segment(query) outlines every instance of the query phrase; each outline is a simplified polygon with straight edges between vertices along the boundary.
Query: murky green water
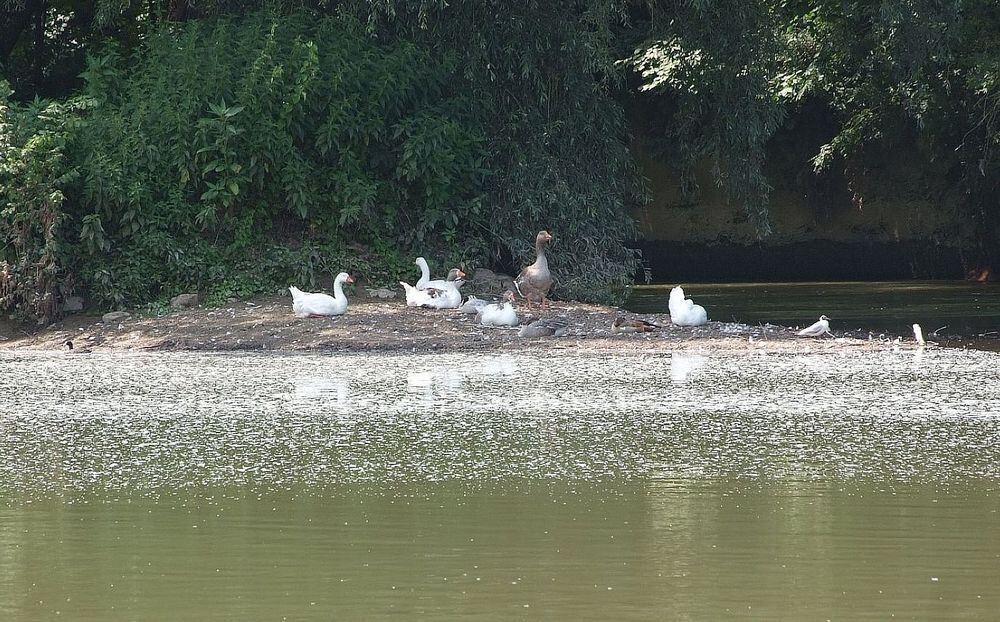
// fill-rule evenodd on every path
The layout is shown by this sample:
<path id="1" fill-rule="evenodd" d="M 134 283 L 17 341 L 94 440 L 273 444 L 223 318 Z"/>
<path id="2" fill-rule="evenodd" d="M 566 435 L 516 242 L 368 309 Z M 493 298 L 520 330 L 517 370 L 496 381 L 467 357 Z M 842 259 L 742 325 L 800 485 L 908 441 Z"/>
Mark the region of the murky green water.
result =
<path id="1" fill-rule="evenodd" d="M 411 356 L 89 355 L 0 355 L 0 619 L 364 619 L 425 614 L 437 619 L 889 619 L 993 619 L 1000 602 L 1000 355 L 982 352 L 889 350 L 873 354 L 702 356 Z"/>
<path id="2" fill-rule="evenodd" d="M 834 331 L 857 331 L 861 333 L 886 331 L 909 336 L 912 323 L 920 323 L 926 334 L 939 329 L 941 335 L 1000 337 L 1000 283 L 983 284 L 960 281 L 901 281 L 897 282 L 772 283 L 683 284 L 685 293 L 707 309 L 710 319 L 755 324 L 768 322 L 788 326 L 812 324 L 820 314 L 829 315 Z M 672 285 L 636 286 L 627 307 L 638 312 L 668 313 L 667 300 Z"/>

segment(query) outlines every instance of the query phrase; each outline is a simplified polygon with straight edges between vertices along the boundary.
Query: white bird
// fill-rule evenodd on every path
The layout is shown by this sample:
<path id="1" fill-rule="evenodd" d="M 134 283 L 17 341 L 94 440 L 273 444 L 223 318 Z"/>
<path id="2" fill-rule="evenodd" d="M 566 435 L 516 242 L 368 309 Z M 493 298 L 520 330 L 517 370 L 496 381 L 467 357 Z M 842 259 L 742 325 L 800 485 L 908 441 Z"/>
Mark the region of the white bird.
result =
<path id="1" fill-rule="evenodd" d="M 677 325 L 682 326 L 698 326 L 706 324 L 708 320 L 706 310 L 700 305 L 695 304 L 692 300 L 686 299 L 683 289 L 679 286 L 672 288 L 670 293 L 668 305 L 672 322 Z"/>
<path id="2" fill-rule="evenodd" d="M 821 315 L 818 321 L 811 325 L 797 332 L 797 336 L 816 337 L 827 335 L 832 335 L 829 329 L 829 319 L 826 315 Z"/>
<path id="3" fill-rule="evenodd" d="M 322 317 L 340 315 L 346 312 L 348 301 L 342 289 L 342 283 L 353 283 L 354 279 L 349 274 L 342 272 L 337 275 L 334 282 L 334 297 L 323 293 L 314 293 L 304 292 L 293 286 L 288 287 L 293 299 L 292 309 L 296 316 L 300 318 Z"/>
<path id="4" fill-rule="evenodd" d="M 430 279 L 430 274 L 429 267 L 426 261 L 423 257 L 417 257 L 414 263 L 421 269 L 421 276 L 415 284 L 414 287 L 420 290 L 425 289 Z"/>
<path id="5" fill-rule="evenodd" d="M 404 288 L 407 306 L 416 306 L 439 309 L 455 309 L 462 305 L 462 296 L 458 288 L 465 283 L 462 279 L 467 275 L 458 268 L 453 268 L 449 273 L 446 280 L 434 280 L 427 282 L 424 289 L 420 290 L 403 282 L 399 282 Z"/>
<path id="6" fill-rule="evenodd" d="M 922 330 L 919 324 L 913 323 L 912 327 L 915 339 L 920 346 L 925 346 L 926 344 L 923 334 Z"/>
<path id="7" fill-rule="evenodd" d="M 414 263 L 421 269 L 421 276 L 416 283 L 412 286 L 400 281 L 400 283 L 404 288 L 407 307 L 419 306 L 429 298 L 428 296 L 422 296 L 421 292 L 426 289 L 427 285 L 430 281 L 430 276 L 429 267 L 426 261 L 423 257 L 417 257 Z"/>
<path id="8" fill-rule="evenodd" d="M 426 290 L 419 289 L 404 282 L 400 281 L 400 285 L 404 288 L 404 293 L 407 307 L 418 307 L 430 300 L 431 296 Z"/>
<path id="9" fill-rule="evenodd" d="M 510 292 L 505 292 L 502 303 L 496 303 L 485 306 L 479 313 L 478 318 L 480 325 L 497 327 L 500 326 L 509 326 L 511 327 L 519 325 L 519 319 L 514 308 L 513 303 L 514 295 Z"/>

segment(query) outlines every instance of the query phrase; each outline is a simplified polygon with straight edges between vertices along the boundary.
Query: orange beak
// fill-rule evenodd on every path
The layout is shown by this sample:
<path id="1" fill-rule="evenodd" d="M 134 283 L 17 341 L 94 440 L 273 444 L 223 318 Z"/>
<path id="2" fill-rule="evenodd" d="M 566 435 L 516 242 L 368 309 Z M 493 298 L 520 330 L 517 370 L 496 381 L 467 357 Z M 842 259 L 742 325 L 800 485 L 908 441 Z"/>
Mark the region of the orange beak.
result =
<path id="1" fill-rule="evenodd" d="M 554 238 L 553 237 L 550 233 L 546 232 L 546 241 L 550 241 Z"/>
<path id="2" fill-rule="evenodd" d="M 458 278 L 465 278 L 467 275 L 462 270 L 458 270 Z"/>
<path id="3" fill-rule="evenodd" d="M 355 281 L 353 277 L 349 275 L 345 281 L 347 283 L 355 283 Z"/>

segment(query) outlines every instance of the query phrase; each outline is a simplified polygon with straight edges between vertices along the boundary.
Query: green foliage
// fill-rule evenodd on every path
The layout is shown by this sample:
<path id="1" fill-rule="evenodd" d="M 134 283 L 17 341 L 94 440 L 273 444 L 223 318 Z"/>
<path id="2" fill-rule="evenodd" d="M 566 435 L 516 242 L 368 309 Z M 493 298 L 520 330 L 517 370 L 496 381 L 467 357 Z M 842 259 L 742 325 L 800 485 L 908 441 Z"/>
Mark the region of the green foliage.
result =
<path id="1" fill-rule="evenodd" d="M 65 209 L 66 191 L 78 177 L 78 171 L 67 159 L 74 131 L 78 128 L 81 115 L 94 104 L 88 98 L 78 98 L 65 103 L 35 102 L 21 109 L 13 107 L 8 102 L 11 92 L 6 82 L 0 81 L 0 153 L 5 154 L 0 163 L 0 307 L 12 312 L 16 317 L 37 319 L 41 324 L 59 316 L 61 295 L 73 287 L 73 274 L 66 268 L 66 260 L 73 250 L 64 243 L 62 231 L 66 217 Z"/>
<path id="2" fill-rule="evenodd" d="M 854 176 L 888 168 L 900 150 L 919 155 L 931 170 L 963 180 L 957 186 L 968 192 L 967 216 L 979 223 L 981 240 L 1000 237 L 1000 205 L 996 203 L 1000 166 L 995 147 L 1000 141 L 998 120 L 1000 49 L 1000 8 L 990 0 L 888 0 L 877 2 L 830 0 L 760 0 L 738 3 L 721 0 L 700 0 L 691 2 L 647 2 L 640 25 L 628 34 L 641 42 L 628 62 L 642 77 L 640 91 L 670 118 L 660 126 L 662 134 L 644 138 L 684 172 L 690 185 L 692 164 L 708 159 L 714 162 L 716 180 L 762 233 L 766 233 L 769 184 L 764 172 L 770 139 L 783 128 L 808 138 L 813 131 L 828 136 L 817 148 L 812 161 L 817 174 L 843 173 L 848 188 L 857 192 Z M 830 128 L 801 127 L 799 114 L 803 109 L 825 111 Z"/>
<path id="3" fill-rule="evenodd" d="M 413 243 L 457 225 L 469 205 L 481 200 L 485 140 L 462 100 L 461 83 L 449 83 L 449 60 L 439 61 L 428 51 L 406 43 L 381 45 L 371 40 L 358 23 L 346 18 L 314 20 L 303 14 L 283 17 L 261 14 L 243 19 L 191 23 L 179 30 L 165 28 L 151 35 L 131 65 L 103 57 L 92 58 L 85 74 L 88 94 L 103 104 L 81 131 L 82 206 L 93 211 L 81 218 L 80 235 L 87 241 L 83 274 L 100 298 L 130 305 L 187 288 L 218 290 L 228 295 L 246 296 L 270 290 L 291 278 L 314 284 L 320 271 L 358 270 L 366 259 L 344 251 L 347 241 Z M 344 263 L 338 266 L 307 259 L 316 243 L 332 250 Z"/>
<path id="4" fill-rule="evenodd" d="M 705 0 L 701 2 L 677 3 L 663 10 L 653 9 L 651 31 L 655 37 L 640 46 L 628 62 L 644 77 L 641 90 L 669 97 L 673 114 L 666 128 L 665 154 L 678 165 L 682 173 L 683 191 L 690 196 L 698 191 L 694 174 L 695 166 L 706 159 L 712 162 L 715 179 L 732 201 L 742 206 L 748 218 L 763 236 L 770 232 L 767 204 L 770 187 L 763 170 L 767 143 L 783 121 L 784 115 L 772 78 L 776 70 L 777 45 L 774 14 L 764 2 L 735 3 Z"/>
<path id="5" fill-rule="evenodd" d="M 535 231 L 546 226 L 564 241 L 553 260 L 562 294 L 601 298 L 629 283 L 638 262 L 623 244 L 634 234 L 626 209 L 638 196 L 621 111 L 608 96 L 607 74 L 599 74 L 587 29 L 570 19 L 576 5 L 559 6 L 544 24 L 509 9 L 494 14 L 496 32 L 471 47 L 466 38 L 485 5 L 469 2 L 458 17 L 442 4 L 420 8 L 425 29 L 415 28 L 402 9 L 390 16 L 375 5 L 325 16 L 303 11 L 195 20 L 148 30 L 131 54 L 112 43 L 87 58 L 82 96 L 52 107 L 59 143 L 41 152 L 23 137 L 43 131 L 30 123 L 31 107 L 10 107 L 7 136 L 29 151 L 4 166 L 10 223 L 2 230 L 13 240 L 17 222 L 44 208 L 56 213 L 55 225 L 10 247 L 7 290 L 44 289 L 44 301 L 28 307 L 22 295 L 4 297 L 3 308 L 25 307 L 25 315 L 53 318 L 59 311 L 53 293 L 79 288 L 99 304 L 119 306 L 161 301 L 183 290 L 201 290 L 210 302 L 271 292 L 293 281 L 308 287 L 344 269 L 386 285 L 411 272 L 413 255 L 433 257 L 438 268 L 527 261 Z M 51 258 L 49 271 L 63 279 L 31 280 L 24 275 L 39 253 Z M 535 39 L 521 49 L 506 37 Z M 58 203 L 42 201 L 58 188 Z M 39 205 L 15 199 L 26 192 Z"/>
<path id="6" fill-rule="evenodd" d="M 457 240 L 481 235 L 487 246 L 485 261 L 494 263 L 511 253 L 516 268 L 533 261 L 535 232 L 546 227 L 556 236 L 550 255 L 558 295 L 594 300 L 621 300 L 624 288 L 631 284 L 639 265 L 637 254 L 625 245 L 637 236 L 628 209 L 644 200 L 627 146 L 628 137 L 622 107 L 609 96 L 622 77 L 610 47 L 611 27 L 622 19 L 621 6 L 613 2 L 550 2 L 526 7 L 496 0 L 474 0 L 452 3 L 430 0 L 415 3 L 387 1 L 372 3 L 375 27 L 447 50 L 461 60 L 462 73 L 469 81 L 490 143 L 485 198 L 468 206 L 467 218 L 455 224 Z"/>

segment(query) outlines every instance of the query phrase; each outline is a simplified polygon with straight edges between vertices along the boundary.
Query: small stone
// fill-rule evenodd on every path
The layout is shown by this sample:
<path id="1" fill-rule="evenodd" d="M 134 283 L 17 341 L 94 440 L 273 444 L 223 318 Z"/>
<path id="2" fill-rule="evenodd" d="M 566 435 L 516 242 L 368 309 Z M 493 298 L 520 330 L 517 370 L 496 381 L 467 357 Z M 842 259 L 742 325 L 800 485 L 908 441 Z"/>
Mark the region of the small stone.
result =
<path id="1" fill-rule="evenodd" d="M 396 292 L 390 290 L 385 288 L 376 288 L 378 289 L 369 290 L 369 296 L 372 297 L 382 299 L 391 299 L 396 297 Z"/>
<path id="2" fill-rule="evenodd" d="M 75 313 L 83 310 L 83 298 L 79 296 L 68 296 L 63 303 L 63 311 L 67 313 Z"/>
<path id="3" fill-rule="evenodd" d="M 198 304 L 199 300 L 198 294 L 181 294 L 171 299 L 170 304 L 172 308 L 185 308 L 194 306 Z"/>
<path id="4" fill-rule="evenodd" d="M 102 316 L 102 322 L 107 323 L 113 323 L 129 319 L 132 315 L 130 313 L 123 311 L 116 311 L 107 313 Z"/>

